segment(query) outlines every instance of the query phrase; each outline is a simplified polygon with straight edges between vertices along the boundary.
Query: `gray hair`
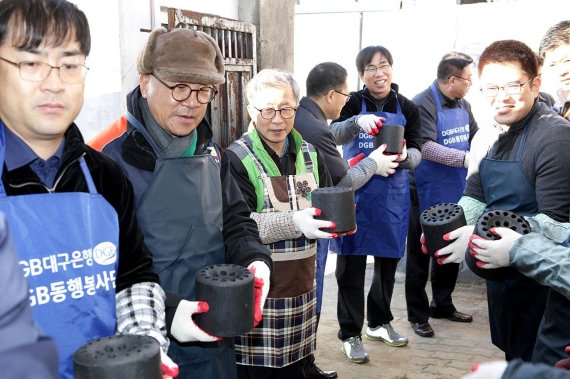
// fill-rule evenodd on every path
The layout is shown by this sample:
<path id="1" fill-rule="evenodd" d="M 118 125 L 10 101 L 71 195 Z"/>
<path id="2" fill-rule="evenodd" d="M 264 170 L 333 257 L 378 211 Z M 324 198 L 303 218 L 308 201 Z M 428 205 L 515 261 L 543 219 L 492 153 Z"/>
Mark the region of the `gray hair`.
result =
<path id="1" fill-rule="evenodd" d="M 291 88 L 296 101 L 298 104 L 300 97 L 300 90 L 298 84 L 290 73 L 276 69 L 263 69 L 256 74 L 248 83 L 246 93 L 248 104 L 253 105 L 253 102 L 258 93 L 268 88 L 286 89 Z"/>

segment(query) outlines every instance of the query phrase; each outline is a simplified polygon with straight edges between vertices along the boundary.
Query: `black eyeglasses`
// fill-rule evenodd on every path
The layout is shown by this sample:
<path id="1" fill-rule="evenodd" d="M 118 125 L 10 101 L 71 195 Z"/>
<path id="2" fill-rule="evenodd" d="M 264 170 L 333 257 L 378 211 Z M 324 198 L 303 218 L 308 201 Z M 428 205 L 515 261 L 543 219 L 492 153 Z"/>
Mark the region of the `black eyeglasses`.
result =
<path id="1" fill-rule="evenodd" d="M 503 86 L 492 86 L 484 87 L 480 89 L 483 95 L 487 97 L 493 97 L 497 96 L 500 90 L 502 90 L 508 95 L 515 95 L 520 94 L 524 85 L 532 81 L 534 77 L 521 84 L 517 83 L 509 83 Z"/>
<path id="2" fill-rule="evenodd" d="M 344 96 L 345 96 L 345 102 L 348 102 L 351 96 L 350 94 L 346 94 L 340 91 L 338 91 L 335 89 L 333 89 L 333 91 Z"/>
<path id="3" fill-rule="evenodd" d="M 217 94 L 217 90 L 212 87 L 204 86 L 197 89 L 193 89 L 189 86 L 187 84 L 179 83 L 172 86 L 169 85 L 153 74 L 152 75 L 155 79 L 163 85 L 171 90 L 171 92 L 173 99 L 179 102 L 182 102 L 186 100 L 191 96 L 193 92 L 197 92 L 197 99 L 199 103 L 203 104 L 207 104 L 211 102 Z"/>
<path id="4" fill-rule="evenodd" d="M 268 108 L 259 109 L 254 107 L 255 109 L 259 111 L 262 118 L 267 119 L 269 120 L 274 118 L 277 113 L 278 112 L 279 112 L 282 118 L 285 119 L 290 119 L 294 117 L 296 112 L 296 108 L 288 107 L 280 109 Z"/>
<path id="5" fill-rule="evenodd" d="M 18 68 L 21 79 L 33 82 L 41 82 L 47 78 L 53 69 L 58 69 L 60 78 L 64 82 L 70 84 L 75 84 L 83 81 L 89 68 L 83 64 L 67 63 L 62 63 L 61 66 L 52 66 L 48 63 L 35 61 L 25 61 L 17 63 L 4 58 L 0 57 L 1 60 Z"/>
<path id="6" fill-rule="evenodd" d="M 447 78 L 455 77 L 463 80 L 469 83 L 470 86 L 472 83 L 472 79 L 470 78 L 464 78 L 460 76 L 454 75 L 451 76 Z"/>

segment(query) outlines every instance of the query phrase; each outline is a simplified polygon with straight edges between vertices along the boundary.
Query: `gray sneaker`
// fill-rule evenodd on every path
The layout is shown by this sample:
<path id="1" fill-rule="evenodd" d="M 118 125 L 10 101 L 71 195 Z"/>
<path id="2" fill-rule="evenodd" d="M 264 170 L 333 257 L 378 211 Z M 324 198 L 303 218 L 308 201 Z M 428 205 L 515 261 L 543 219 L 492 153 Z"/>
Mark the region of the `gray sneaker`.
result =
<path id="1" fill-rule="evenodd" d="M 356 363 L 364 363 L 368 361 L 369 357 L 364 348 L 360 336 L 354 336 L 342 341 L 342 350 L 346 355 L 349 361 Z"/>
<path id="2" fill-rule="evenodd" d="M 402 336 L 396 332 L 393 328 L 389 322 L 388 324 L 384 324 L 378 327 L 373 328 L 367 327 L 366 332 L 366 338 L 372 340 L 378 341 L 382 341 L 387 344 L 394 347 L 400 347 L 404 346 L 408 344 L 408 339 Z"/>

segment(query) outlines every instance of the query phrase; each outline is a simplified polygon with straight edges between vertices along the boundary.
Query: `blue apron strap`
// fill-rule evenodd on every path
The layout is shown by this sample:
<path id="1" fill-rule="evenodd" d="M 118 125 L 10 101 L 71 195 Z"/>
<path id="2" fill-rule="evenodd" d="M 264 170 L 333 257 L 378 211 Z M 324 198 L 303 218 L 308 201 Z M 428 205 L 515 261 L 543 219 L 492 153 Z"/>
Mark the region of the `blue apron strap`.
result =
<path id="1" fill-rule="evenodd" d="M 98 194 L 98 193 L 96 188 L 92 177 L 87 166 L 84 156 L 83 155 L 80 159 L 80 166 L 84 175 L 86 181 L 88 186 L 89 192 L 91 194 Z"/>
<path id="2" fill-rule="evenodd" d="M 365 102 L 364 95 L 362 99 L 361 109 L 361 113 L 366 113 L 367 111 L 366 100 Z"/>
<path id="3" fill-rule="evenodd" d="M 432 83 L 432 85 L 430 87 L 431 90 L 433 95 L 436 106 L 438 112 L 442 110 L 442 107 L 438 92 L 436 89 L 436 87 L 435 83 Z"/>
<path id="4" fill-rule="evenodd" d="M 137 118 L 132 115 L 132 113 L 127 111 L 127 118 L 129 123 L 136 129 L 143 134 L 143 135 L 147 141 L 151 146 L 156 156 L 159 157 L 161 150 L 154 140 L 149 134 L 147 130 Z"/>
<path id="5" fill-rule="evenodd" d="M 523 131 L 523 133 L 520 140 L 516 157 L 516 161 L 521 161 L 523 151 L 526 141 L 528 133 L 528 121 Z"/>

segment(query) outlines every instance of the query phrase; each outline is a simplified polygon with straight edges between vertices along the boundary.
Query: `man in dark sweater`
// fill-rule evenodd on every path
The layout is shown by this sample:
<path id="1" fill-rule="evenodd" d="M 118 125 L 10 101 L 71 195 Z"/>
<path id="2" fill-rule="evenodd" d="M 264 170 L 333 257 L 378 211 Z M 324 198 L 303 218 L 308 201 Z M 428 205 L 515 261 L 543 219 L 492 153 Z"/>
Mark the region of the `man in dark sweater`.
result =
<path id="1" fill-rule="evenodd" d="M 294 127 L 306 141 L 314 145 L 323 156 L 332 179 L 334 185 L 340 184 L 355 189 L 359 188 L 371 178 L 376 172 L 378 165 L 375 159 L 379 159 L 382 155 L 377 153 L 359 161 L 349 171 L 349 164 L 341 155 L 336 145 L 341 145 L 353 139 L 363 129 L 353 121 L 357 117 L 335 124 L 335 128 L 330 129 L 327 120 L 338 119 L 341 110 L 350 97 L 348 93 L 347 72 L 341 65 L 331 62 L 317 64 L 310 72 L 306 81 L 307 96 L 302 98 L 296 114 Z M 328 239 L 320 239 L 317 246 L 317 317 L 320 316 L 322 301 L 325 267 L 329 243 Z M 333 378 L 337 376 L 335 371 L 323 372 L 314 363 L 314 354 L 303 359 L 302 367 L 305 378 Z"/>
<path id="2" fill-rule="evenodd" d="M 479 166 L 479 171 L 468 178 L 466 189 L 459 203 L 464 209 L 468 225 L 451 232 L 445 238 L 455 241 L 437 253 L 444 263 L 461 262 L 464 258 L 468 241 L 473 231 L 473 225 L 481 214 L 487 210 L 500 210 L 511 211 L 523 216 L 532 216 L 542 212 L 556 221 L 567 221 L 570 204 L 570 152 L 568 148 L 570 141 L 570 129 L 567 122 L 538 100 L 541 81 L 535 53 L 522 42 L 511 40 L 494 42 L 485 49 L 479 59 L 478 68 L 482 93 L 489 101 L 496 122 L 507 127 L 507 131 L 501 134 Z M 570 314 L 570 303 L 567 299 L 521 274 L 503 281 L 487 281 L 487 288 L 492 342 L 505 352 L 506 360 L 517 358 L 553 363 L 561 358 L 561 353 L 570 338 L 570 330 L 565 326 Z M 546 314 L 541 325 L 546 306 Z"/>

